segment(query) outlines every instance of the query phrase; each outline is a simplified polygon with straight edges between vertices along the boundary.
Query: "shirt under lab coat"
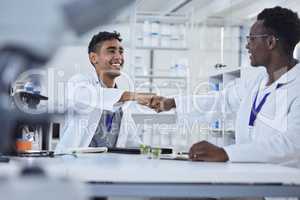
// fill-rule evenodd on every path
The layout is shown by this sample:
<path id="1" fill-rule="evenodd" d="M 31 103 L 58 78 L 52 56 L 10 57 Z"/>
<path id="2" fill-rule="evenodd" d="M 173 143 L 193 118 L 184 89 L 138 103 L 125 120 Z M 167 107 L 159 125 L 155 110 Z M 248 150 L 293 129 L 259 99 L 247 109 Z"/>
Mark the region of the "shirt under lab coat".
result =
<path id="1" fill-rule="evenodd" d="M 300 63 L 283 75 L 275 82 L 271 86 L 265 87 L 269 77 L 265 71 L 261 71 L 258 75 L 253 78 L 249 78 L 246 80 L 236 80 L 227 85 L 224 92 L 216 94 L 206 95 L 179 97 L 175 98 L 177 108 L 176 109 L 179 121 L 195 119 L 210 122 L 224 116 L 224 113 L 232 112 L 236 112 L 236 122 L 235 133 L 236 139 L 235 144 L 223 147 L 232 162 L 257 162 L 276 163 L 300 168 Z M 257 117 L 253 127 L 249 127 L 249 121 L 250 113 L 257 91 L 258 93 L 256 107 L 262 99 L 265 94 L 270 93 Z M 277 87 L 279 83 L 280 87 Z"/>
<path id="2" fill-rule="evenodd" d="M 118 103 L 124 91 L 124 90 L 112 88 L 103 88 L 100 84 L 95 70 L 93 69 L 92 73 L 74 75 L 68 82 L 66 94 L 66 102 L 68 110 L 67 118 L 63 130 L 63 135 L 56 148 L 56 152 L 64 152 L 66 149 L 82 147 L 88 147 L 94 135 L 103 110 L 113 111 L 120 108 L 122 105 L 124 111 L 116 147 L 138 147 L 141 143 L 141 141 L 137 134 L 137 129 L 135 123 L 132 118 L 127 106 L 130 102 L 124 104 Z"/>

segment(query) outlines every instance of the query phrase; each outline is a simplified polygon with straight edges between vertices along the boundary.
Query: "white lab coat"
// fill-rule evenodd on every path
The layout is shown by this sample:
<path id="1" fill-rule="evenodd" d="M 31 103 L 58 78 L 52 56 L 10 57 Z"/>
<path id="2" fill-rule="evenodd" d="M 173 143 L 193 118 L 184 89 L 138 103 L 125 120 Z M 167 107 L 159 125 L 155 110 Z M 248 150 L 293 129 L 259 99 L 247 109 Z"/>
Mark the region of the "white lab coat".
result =
<path id="1" fill-rule="evenodd" d="M 121 123 L 120 130 L 117 142 L 117 147 L 136 147 L 140 145 L 141 141 L 137 134 L 137 129 L 130 112 L 125 105 L 131 102 L 128 102 L 124 104 L 117 103 L 121 97 L 124 91 L 120 89 L 106 88 L 101 87 L 95 70 L 91 73 L 74 75 L 68 82 L 66 94 L 66 100 L 68 111 L 67 117 L 63 131 L 63 135 L 56 148 L 56 152 L 62 152 L 69 148 L 88 147 L 94 135 L 102 113 L 102 110 L 106 110 L 113 111 L 122 106 L 123 111 L 123 115 Z"/>
<path id="2" fill-rule="evenodd" d="M 197 116 L 200 120 L 209 122 L 219 118 L 222 112 L 235 112 L 237 117 L 235 130 L 236 138 L 236 143 L 225 147 L 224 148 L 229 157 L 229 160 L 233 162 L 256 162 L 277 163 L 289 166 L 300 167 L 300 64 L 297 64 L 295 67 L 280 77 L 281 78 L 267 88 L 264 87 L 268 79 L 267 73 L 263 70 L 259 75 L 244 81 L 239 80 L 229 83 L 223 93 L 205 96 L 195 96 L 175 97 L 177 115 L 179 120 L 189 120 Z M 248 127 L 251 108 L 256 94 L 259 89 L 259 93 L 256 105 L 260 102 L 265 93 L 271 92 L 256 119 L 253 128 Z M 277 84 L 284 84 L 280 88 L 276 89 Z"/>

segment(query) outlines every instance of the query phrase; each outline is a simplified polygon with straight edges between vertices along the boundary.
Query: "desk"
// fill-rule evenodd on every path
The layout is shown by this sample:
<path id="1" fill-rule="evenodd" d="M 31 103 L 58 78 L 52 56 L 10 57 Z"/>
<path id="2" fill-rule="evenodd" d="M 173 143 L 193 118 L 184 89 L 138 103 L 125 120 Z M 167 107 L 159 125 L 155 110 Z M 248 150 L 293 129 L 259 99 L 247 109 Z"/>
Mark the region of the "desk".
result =
<path id="1" fill-rule="evenodd" d="M 155 197 L 244 197 L 265 196 L 272 197 L 276 196 L 285 197 L 300 197 L 300 170 L 276 165 L 252 163 L 215 163 L 165 160 L 152 160 L 140 155 L 129 155 L 104 153 L 106 154 L 97 154 L 80 155 L 76 158 L 69 156 L 51 159 L 36 159 L 35 162 L 44 163 L 45 168 L 50 174 L 61 175 L 75 178 L 80 181 L 87 182 L 87 186 L 92 196 Z"/>

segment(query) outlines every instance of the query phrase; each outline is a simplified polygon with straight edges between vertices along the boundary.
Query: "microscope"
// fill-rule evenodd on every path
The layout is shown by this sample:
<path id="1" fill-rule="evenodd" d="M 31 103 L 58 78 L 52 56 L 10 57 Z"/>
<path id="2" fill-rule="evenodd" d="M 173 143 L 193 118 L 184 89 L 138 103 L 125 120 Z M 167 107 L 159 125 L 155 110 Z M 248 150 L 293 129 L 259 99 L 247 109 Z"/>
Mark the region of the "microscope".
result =
<path id="1" fill-rule="evenodd" d="M 25 151 L 29 151 L 37 153 L 43 153 L 42 150 L 50 150 L 50 143 L 52 135 L 50 132 L 50 128 L 51 124 L 49 119 L 51 115 L 41 117 L 41 122 L 37 123 L 38 122 L 28 120 L 28 116 L 24 119 L 20 121 L 16 124 L 16 132 L 13 134 L 16 139 L 16 152 L 20 154 Z M 48 100 L 48 97 L 44 96 L 40 94 L 40 88 L 31 82 L 26 82 L 14 87 L 11 94 L 12 109 L 16 110 L 17 108 L 20 109 L 26 113 L 33 114 L 38 112 L 40 102 Z"/>

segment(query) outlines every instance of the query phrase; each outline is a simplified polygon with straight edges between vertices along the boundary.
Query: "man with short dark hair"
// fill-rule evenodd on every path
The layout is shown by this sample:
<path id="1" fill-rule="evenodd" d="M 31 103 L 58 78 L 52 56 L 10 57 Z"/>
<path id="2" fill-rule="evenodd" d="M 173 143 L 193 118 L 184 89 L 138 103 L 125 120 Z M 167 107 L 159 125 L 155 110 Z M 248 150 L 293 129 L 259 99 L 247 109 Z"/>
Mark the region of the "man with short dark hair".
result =
<path id="1" fill-rule="evenodd" d="M 122 40 L 119 33 L 115 32 L 100 32 L 94 35 L 89 44 L 88 49 L 89 58 L 90 62 L 93 66 L 93 72 L 90 74 L 78 74 L 69 81 L 68 90 L 68 99 L 72 105 L 71 114 L 66 124 L 63 138 L 58 145 L 57 150 L 62 150 L 67 148 L 86 147 L 138 147 L 141 142 L 140 138 L 136 134 L 136 128 L 129 112 L 123 113 L 122 107 L 115 105 L 119 102 L 123 102 L 131 100 L 135 100 L 140 103 L 147 100 L 148 96 L 130 92 L 125 92 L 118 89 L 115 79 L 121 75 L 121 69 L 124 63 L 124 49 L 121 43 Z"/>
<path id="2" fill-rule="evenodd" d="M 188 115 L 192 112 L 195 117 L 195 112 L 199 113 L 199 117 L 204 117 L 203 111 L 210 107 L 211 114 L 221 109 L 221 103 L 225 104 L 227 111 L 236 112 L 237 117 L 235 130 L 236 140 L 236 144 L 230 145 L 223 148 L 214 145 L 206 141 L 201 141 L 191 146 L 189 154 L 190 158 L 195 161 L 212 161 L 223 162 L 227 161 L 248 162 L 261 162 L 278 163 L 296 167 L 300 167 L 300 68 L 299 61 L 293 58 L 293 52 L 296 45 L 300 39 L 300 20 L 297 13 L 285 8 L 279 7 L 276 7 L 263 10 L 257 17 L 256 21 L 251 28 L 250 33 L 247 37 L 248 42 L 246 46 L 250 55 L 251 65 L 255 67 L 261 66 L 265 67 L 266 72 L 260 74 L 253 79 L 247 79 L 242 82 L 234 81 L 225 88 L 225 93 L 220 95 L 215 101 L 207 100 L 203 96 L 183 97 L 173 98 L 153 97 L 151 107 L 159 111 L 168 110 L 175 107 L 179 117 Z M 185 109 L 187 104 L 195 106 L 190 110 Z"/>
<path id="3" fill-rule="evenodd" d="M 91 63 L 95 68 L 100 81 L 106 82 L 106 86 L 111 87 L 115 87 L 115 78 L 121 75 L 120 70 L 124 63 L 124 50 L 121 44 L 122 40 L 119 33 L 115 32 L 109 33 L 111 32 L 99 32 L 98 34 L 94 35 L 92 39 L 89 44 L 88 49 L 89 59 Z"/>

